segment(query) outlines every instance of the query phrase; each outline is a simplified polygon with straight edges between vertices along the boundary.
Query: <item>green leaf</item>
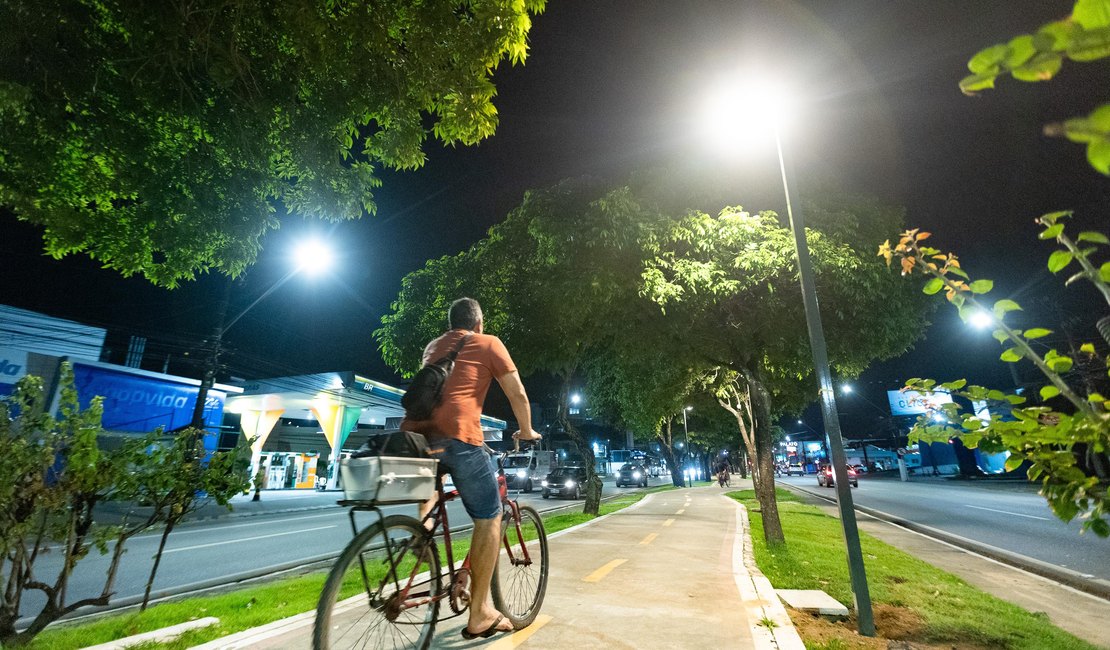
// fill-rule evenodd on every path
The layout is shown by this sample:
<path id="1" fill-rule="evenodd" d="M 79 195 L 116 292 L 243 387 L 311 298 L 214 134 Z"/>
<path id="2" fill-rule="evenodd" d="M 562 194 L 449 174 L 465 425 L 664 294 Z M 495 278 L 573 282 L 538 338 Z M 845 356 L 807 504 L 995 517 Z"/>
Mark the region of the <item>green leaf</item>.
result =
<path id="1" fill-rule="evenodd" d="M 922 290 L 926 295 L 933 295 L 939 292 L 943 288 L 944 284 L 943 280 L 940 278 L 931 278 L 925 285 Z"/>
<path id="2" fill-rule="evenodd" d="M 961 379 L 950 382 L 942 383 L 941 387 L 950 392 L 959 390 L 963 388 L 967 383 L 966 379 Z"/>
<path id="3" fill-rule="evenodd" d="M 1093 30 L 1110 26 L 1110 0 L 1077 0 L 1073 8 L 1072 19 L 1086 30 Z"/>
<path id="4" fill-rule="evenodd" d="M 1032 328 L 1025 331 L 1023 335 L 1027 339 L 1034 339 L 1041 338 L 1048 335 L 1052 333 L 1052 331 L 1044 328 Z"/>
<path id="5" fill-rule="evenodd" d="M 1008 51 L 1005 63 L 1007 67 L 1014 68 L 1018 67 L 1026 63 L 1037 54 L 1037 49 L 1034 43 L 1034 37 L 1031 35 L 1021 35 L 1011 40 L 1008 44 Z"/>
<path id="6" fill-rule="evenodd" d="M 1100 278 L 1103 282 L 1110 283 L 1110 262 L 1106 262 L 1100 266 L 1099 271 Z"/>
<path id="7" fill-rule="evenodd" d="M 1001 343 L 1003 343 L 1010 339 L 1005 331 L 1001 329 L 997 329 L 992 332 L 992 337 L 999 341 Z"/>
<path id="8" fill-rule="evenodd" d="M 1051 226 L 1039 234 L 1039 239 L 1043 240 L 1054 239 L 1062 232 L 1064 228 L 1063 224 L 1056 224 Z"/>
<path id="9" fill-rule="evenodd" d="M 1010 455 L 1005 462 L 1004 467 L 1006 471 L 1015 471 L 1021 466 L 1024 461 L 1024 457 L 1017 455 Z"/>
<path id="10" fill-rule="evenodd" d="M 1058 211 L 1043 215 L 1037 220 L 1047 226 L 1055 224 L 1059 219 L 1068 217 L 1072 215 L 1073 211 Z"/>
<path id="11" fill-rule="evenodd" d="M 996 319 L 1001 319 L 1005 313 L 1010 311 L 1021 310 L 1020 305 L 1014 301 L 1009 299 L 1004 299 L 996 302 L 993 307 L 993 311 Z"/>
<path id="12" fill-rule="evenodd" d="M 986 48 L 975 54 L 969 61 L 967 66 L 970 71 L 976 75 L 996 75 L 1000 71 L 1001 65 L 1005 62 L 1010 50 L 1009 46 L 1001 44 Z"/>
<path id="13" fill-rule="evenodd" d="M 1000 359 L 1005 362 L 1013 363 L 1021 360 L 1022 356 L 1017 348 L 1009 348 L 1001 354 Z"/>
<path id="14" fill-rule="evenodd" d="M 969 279 L 967 273 L 960 268 L 956 267 L 949 267 L 948 272 L 958 276 L 966 280 Z"/>
<path id="15" fill-rule="evenodd" d="M 1078 242 L 1087 241 L 1102 244 L 1110 244 L 1110 239 L 1103 233 L 1095 231 L 1083 231 L 1078 234 L 1077 239 Z"/>
<path id="16" fill-rule="evenodd" d="M 993 290 L 993 280 L 981 279 L 970 283 L 969 288 L 974 294 L 983 294 Z"/>
<path id="17" fill-rule="evenodd" d="M 1073 367 L 1073 361 L 1070 357 L 1061 355 L 1050 360 L 1046 358 L 1046 363 L 1054 372 L 1061 373 L 1067 372 Z"/>
<path id="18" fill-rule="evenodd" d="M 1069 58 L 1078 62 L 1085 62 L 1094 61 L 1110 55 L 1110 28 L 1102 28 L 1094 30 L 1076 29 L 1071 34 L 1071 40 L 1067 48 L 1066 53 Z"/>
<path id="19" fill-rule="evenodd" d="M 1047 400 L 1055 397 L 1060 394 L 1059 390 L 1056 386 L 1052 385 L 1045 385 L 1040 389 L 1039 393 L 1042 400 Z"/>
<path id="20" fill-rule="evenodd" d="M 1043 26 L 1034 37 L 1034 45 L 1040 51 L 1054 51 L 1058 52 L 1065 51 L 1071 45 L 1072 33 L 1076 29 L 1070 21 L 1057 21 Z"/>
<path id="21" fill-rule="evenodd" d="M 1080 346 L 1080 351 L 1084 353 L 1090 354 L 1092 355 L 1096 353 L 1095 346 L 1091 343 L 1085 343 Z"/>
<path id="22" fill-rule="evenodd" d="M 1056 273 L 1065 268 L 1073 261 L 1074 255 L 1070 251 L 1062 250 L 1057 250 L 1050 255 L 1047 266 L 1052 273 Z"/>
<path id="23" fill-rule="evenodd" d="M 1062 66 L 1062 55 L 1057 53 L 1046 53 L 1037 56 L 1024 64 L 1011 70 L 1012 77 L 1020 81 L 1031 82 L 1046 81 L 1051 79 L 1058 73 Z"/>
<path id="24" fill-rule="evenodd" d="M 993 89 L 995 85 L 996 74 L 988 75 L 979 75 L 973 74 L 962 79 L 959 83 L 960 90 L 965 94 L 970 95 L 982 90 Z"/>
<path id="25" fill-rule="evenodd" d="M 1102 174 L 1110 176 L 1110 140 L 1104 139 L 1099 139 L 1089 143 L 1087 149 L 1087 157 L 1090 165 Z"/>

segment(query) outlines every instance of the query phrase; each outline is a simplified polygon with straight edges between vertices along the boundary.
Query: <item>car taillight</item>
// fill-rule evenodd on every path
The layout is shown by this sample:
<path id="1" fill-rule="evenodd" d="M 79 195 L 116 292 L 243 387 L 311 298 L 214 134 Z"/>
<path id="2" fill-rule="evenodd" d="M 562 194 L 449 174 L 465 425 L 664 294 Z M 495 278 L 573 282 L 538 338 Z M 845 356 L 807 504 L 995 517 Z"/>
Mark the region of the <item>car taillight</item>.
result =
<path id="1" fill-rule="evenodd" d="M 829 469 L 826 470 L 826 474 L 830 476 L 832 475 L 832 471 L 830 467 Z"/>

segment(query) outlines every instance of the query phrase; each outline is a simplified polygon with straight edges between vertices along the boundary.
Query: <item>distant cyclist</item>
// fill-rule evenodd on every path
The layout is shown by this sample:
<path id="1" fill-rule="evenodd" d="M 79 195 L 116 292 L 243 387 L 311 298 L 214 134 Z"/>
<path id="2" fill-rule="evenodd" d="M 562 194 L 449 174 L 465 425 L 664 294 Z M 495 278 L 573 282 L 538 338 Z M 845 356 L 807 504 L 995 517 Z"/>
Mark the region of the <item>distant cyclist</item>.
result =
<path id="1" fill-rule="evenodd" d="M 412 420 L 406 417 L 401 424 L 401 429 L 421 433 L 427 437 L 431 455 L 441 461 L 451 475 L 467 512 L 474 521 L 471 555 L 472 592 L 468 623 L 463 632 L 464 638 L 488 637 L 513 630 L 512 624 L 494 606 L 490 592 L 491 580 L 499 550 L 501 518 L 501 502 L 497 481 L 496 463 L 486 451 L 480 421 L 483 404 L 492 379 L 496 379 L 509 399 L 514 415 L 521 427 L 512 437 L 524 441 L 534 441 L 542 437 L 531 429 L 531 416 L 528 398 L 516 368 L 505 346 L 497 337 L 483 334 L 483 313 L 477 300 L 463 297 L 453 302 L 449 310 L 449 330 L 426 346 L 423 356 L 424 364 L 432 363 L 446 356 L 466 339 L 459 350 L 454 367 L 444 386 L 442 401 L 428 420 Z M 421 505 L 421 517 L 431 510 L 434 500 Z"/>

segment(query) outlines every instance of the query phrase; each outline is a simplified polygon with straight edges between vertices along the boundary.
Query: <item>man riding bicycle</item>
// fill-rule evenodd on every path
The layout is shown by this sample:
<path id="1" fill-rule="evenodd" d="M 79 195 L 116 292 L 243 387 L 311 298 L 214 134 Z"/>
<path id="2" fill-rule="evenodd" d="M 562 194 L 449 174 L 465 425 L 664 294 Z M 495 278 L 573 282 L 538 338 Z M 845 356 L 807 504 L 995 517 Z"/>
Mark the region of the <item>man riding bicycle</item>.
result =
<path id="1" fill-rule="evenodd" d="M 486 450 L 480 420 L 483 404 L 492 379 L 496 379 L 509 399 L 514 415 L 521 427 L 512 437 L 524 441 L 535 441 L 542 437 L 531 429 L 531 416 L 528 398 L 514 363 L 500 338 L 483 333 L 483 314 L 477 300 L 463 297 L 453 302 L 449 310 L 449 330 L 426 346 L 423 356 L 424 365 L 435 362 L 458 348 L 454 366 L 443 387 L 442 399 L 429 420 L 414 420 L 407 417 L 401 423 L 401 429 L 422 434 L 427 438 L 431 456 L 439 460 L 451 475 L 464 507 L 474 522 L 470 553 L 471 561 L 472 589 L 468 623 L 462 634 L 465 638 L 488 637 L 513 630 L 512 624 L 495 608 L 490 592 L 493 571 L 499 552 L 501 521 L 501 500 L 497 483 L 497 468 L 494 460 Z M 434 498 L 421 505 L 420 518 L 430 511 L 435 502 Z"/>

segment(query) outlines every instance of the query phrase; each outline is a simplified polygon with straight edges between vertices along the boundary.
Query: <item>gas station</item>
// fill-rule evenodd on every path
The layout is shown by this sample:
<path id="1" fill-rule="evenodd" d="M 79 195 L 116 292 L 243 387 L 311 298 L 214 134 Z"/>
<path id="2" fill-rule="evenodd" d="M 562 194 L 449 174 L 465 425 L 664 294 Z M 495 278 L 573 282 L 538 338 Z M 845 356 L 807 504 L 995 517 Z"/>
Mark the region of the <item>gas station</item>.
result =
<path id="1" fill-rule="evenodd" d="M 327 475 L 326 489 L 337 489 L 336 459 L 343 458 L 363 444 L 367 436 L 375 430 L 398 428 L 404 412 L 400 402 L 404 390 L 358 375 L 350 370 L 265 379 L 231 382 L 243 392 L 227 398 L 226 412 L 239 415 L 239 427 L 251 442 L 251 477 L 262 471 L 264 489 L 315 488 L 318 475 Z M 488 437 L 499 437 L 507 426 L 505 421 L 482 415 L 481 424 Z M 323 471 L 321 463 L 326 463 L 327 471 Z"/>

